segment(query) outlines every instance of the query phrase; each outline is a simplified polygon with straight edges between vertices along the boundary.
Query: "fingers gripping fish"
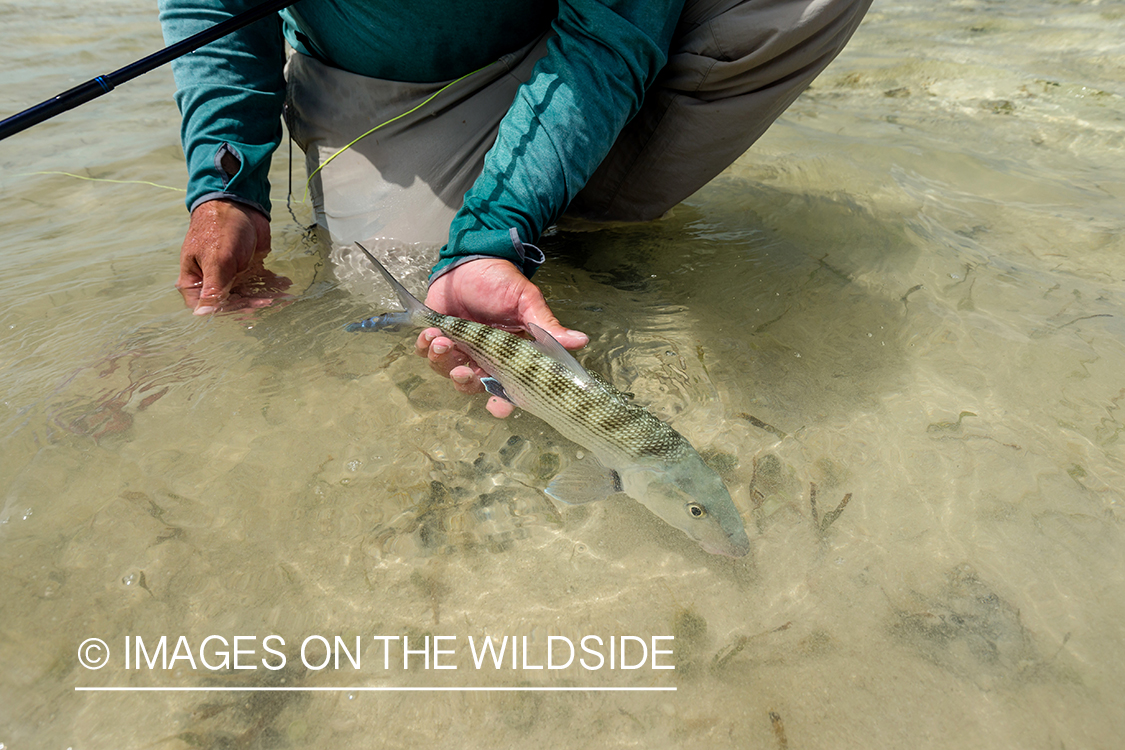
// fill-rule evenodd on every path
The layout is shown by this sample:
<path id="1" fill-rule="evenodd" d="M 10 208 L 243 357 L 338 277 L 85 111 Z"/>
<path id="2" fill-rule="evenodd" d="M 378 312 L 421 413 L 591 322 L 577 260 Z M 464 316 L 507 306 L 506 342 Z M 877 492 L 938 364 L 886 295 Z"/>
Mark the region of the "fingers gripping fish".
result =
<path id="1" fill-rule="evenodd" d="M 740 558 L 749 552 L 749 541 L 740 516 L 718 474 L 706 465 L 690 443 L 670 426 L 635 404 L 609 383 L 585 370 L 551 335 L 532 324 L 533 342 L 497 328 L 432 311 L 407 291 L 365 247 L 356 243 L 396 292 L 406 312 L 386 314 L 347 326 L 349 330 L 366 330 L 405 325 L 438 328 L 489 375 L 481 379 L 487 390 L 544 420 L 564 436 L 589 450 L 598 460 L 581 460 L 557 476 L 545 492 L 561 502 L 573 503 L 601 499 L 616 492 L 624 492 L 671 525 L 683 531 L 709 552 Z"/>

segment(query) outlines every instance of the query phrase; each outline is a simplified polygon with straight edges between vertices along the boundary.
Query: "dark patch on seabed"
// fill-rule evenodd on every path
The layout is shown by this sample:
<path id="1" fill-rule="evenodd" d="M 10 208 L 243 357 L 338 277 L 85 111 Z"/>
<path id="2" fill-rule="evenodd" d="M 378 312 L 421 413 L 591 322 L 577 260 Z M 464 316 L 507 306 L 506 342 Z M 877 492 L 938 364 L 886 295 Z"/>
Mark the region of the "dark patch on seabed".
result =
<path id="1" fill-rule="evenodd" d="M 184 730 L 157 742 L 156 746 L 185 746 L 202 750 L 265 750 L 272 748 L 300 746 L 308 729 L 307 723 L 302 717 L 310 700 L 308 693 L 293 691 L 252 691 L 232 694 L 234 697 L 217 700 L 208 699 L 193 705 L 176 717 Z M 227 685 L 262 687 L 295 687 L 303 685 L 307 672 L 297 654 L 288 654 L 283 668 L 275 671 L 257 670 L 248 678 L 246 672 L 232 670 L 207 681 L 216 687 Z"/>
<path id="2" fill-rule="evenodd" d="M 426 485 L 400 488 L 411 496 L 413 503 L 404 513 L 372 529 L 364 543 L 370 550 L 384 551 L 401 537 L 412 537 L 418 554 L 422 556 L 480 552 L 501 553 L 511 550 L 518 541 L 528 538 L 530 533 L 524 522 L 530 515 L 558 519 L 558 513 L 538 489 L 512 476 L 521 475 L 531 482 L 543 484 L 556 474 L 561 465 L 560 455 L 549 449 L 537 450 L 529 440 L 513 434 L 494 456 L 481 452 L 472 460 L 439 460 L 422 450 L 431 463 L 431 481 Z"/>
<path id="3" fill-rule="evenodd" d="M 933 593 L 910 592 L 905 599 L 891 597 L 891 620 L 888 627 L 893 636 L 924 659 L 984 689 L 1021 680 L 1056 680 L 1066 676 L 1054 657 L 1046 658 L 1041 655 L 1029 630 L 1024 626 L 1018 609 L 1003 599 L 967 564 L 960 564 L 949 571 L 943 584 Z M 1058 648 L 1064 648 L 1069 635 Z"/>

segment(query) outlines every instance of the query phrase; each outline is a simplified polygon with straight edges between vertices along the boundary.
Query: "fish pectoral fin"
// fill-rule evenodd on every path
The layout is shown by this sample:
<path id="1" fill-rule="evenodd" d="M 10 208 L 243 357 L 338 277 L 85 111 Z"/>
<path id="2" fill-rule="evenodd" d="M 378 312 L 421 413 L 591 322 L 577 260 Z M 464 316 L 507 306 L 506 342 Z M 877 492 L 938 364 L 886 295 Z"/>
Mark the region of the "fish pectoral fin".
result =
<path id="1" fill-rule="evenodd" d="M 514 405 L 514 403 L 498 380 L 490 376 L 481 377 L 481 382 L 485 389 L 488 393 Z"/>
<path id="2" fill-rule="evenodd" d="M 567 504 L 580 504 L 600 500 L 622 491 L 621 478 L 615 470 L 607 469 L 594 459 L 583 459 L 572 464 L 555 476 L 544 492 L 551 498 Z"/>
<path id="3" fill-rule="evenodd" d="M 386 313 L 354 323 L 347 324 L 344 329 L 349 332 L 366 331 L 397 331 L 403 327 L 412 325 L 410 314 L 404 311 Z"/>

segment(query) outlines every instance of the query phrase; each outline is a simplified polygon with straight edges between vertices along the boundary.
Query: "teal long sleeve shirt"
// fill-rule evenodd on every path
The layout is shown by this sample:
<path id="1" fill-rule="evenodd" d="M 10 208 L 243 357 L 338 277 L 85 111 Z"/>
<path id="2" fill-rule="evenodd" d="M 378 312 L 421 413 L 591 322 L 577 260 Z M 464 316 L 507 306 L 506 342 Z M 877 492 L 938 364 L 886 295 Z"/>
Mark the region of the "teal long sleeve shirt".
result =
<path id="1" fill-rule="evenodd" d="M 477 179 L 454 218 L 435 273 L 465 257 L 482 255 L 508 258 L 530 276 L 537 264 L 526 258 L 520 241 L 531 243 L 560 216 L 608 152 L 621 129 L 634 115 L 663 65 L 684 0 L 562 0 L 557 4 L 519 0 L 431 0 L 425 3 L 347 0 L 302 0 L 286 11 L 258 22 L 175 61 L 176 99 L 183 118 L 181 134 L 189 173 L 188 208 L 219 196 L 252 205 L 269 215 L 268 163 L 281 138 L 280 116 L 284 100 L 284 42 L 331 65 L 363 75 L 390 80 L 428 82 L 451 80 L 477 69 L 533 40 L 551 26 L 556 33 L 528 82 L 520 88 Z M 160 0 L 160 16 L 166 42 L 171 44 L 253 6 L 259 0 Z"/>

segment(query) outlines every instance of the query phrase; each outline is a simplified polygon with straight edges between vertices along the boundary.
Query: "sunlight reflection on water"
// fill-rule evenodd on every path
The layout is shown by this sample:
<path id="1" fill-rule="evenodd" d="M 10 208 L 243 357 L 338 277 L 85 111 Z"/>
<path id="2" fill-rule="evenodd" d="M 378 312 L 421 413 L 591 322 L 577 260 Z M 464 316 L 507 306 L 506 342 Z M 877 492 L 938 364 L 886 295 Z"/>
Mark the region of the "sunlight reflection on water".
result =
<path id="1" fill-rule="evenodd" d="M 898 747 L 1112 746 L 1125 729 L 1121 702 L 1123 587 L 1123 246 L 1122 16 L 1100 5 L 964 3 L 876 8 L 843 55 L 748 156 L 661 222 L 589 233 L 559 230 L 542 242 L 552 260 L 537 277 L 562 321 L 592 335 L 582 359 L 685 433 L 723 475 L 752 535 L 753 553 L 739 562 L 710 556 L 628 499 L 562 508 L 539 491 L 579 450 L 528 414 L 500 422 L 438 380 L 413 355 L 412 334 L 353 335 L 342 329 L 391 299 L 381 285 L 366 291 L 346 255 L 307 238 L 281 208 L 286 159 L 275 162 L 275 249 L 269 267 L 293 278 L 297 301 L 274 309 L 198 320 L 186 313 L 171 285 L 185 222 L 181 193 L 143 185 L 83 181 L 48 172 L 183 185 L 170 78 L 163 70 L 5 144 L 0 274 L 7 298 L 1 322 L 0 566 L 7 638 L 0 640 L 0 744 L 99 747 L 172 743 L 205 747 L 366 746 L 373 734 L 393 748 L 454 741 L 461 746 L 641 744 L 656 747 Z M 2 101 L 12 111 L 67 85 L 78 70 L 112 68 L 160 44 L 151 7 L 106 1 L 96 15 L 50 5 L 33 17 L 9 8 L 5 31 L 20 62 Z M 73 656 L 82 639 L 210 635 L 283 635 L 291 656 L 284 671 L 83 670 Z M 467 636 L 526 636 L 531 648 L 586 635 L 676 635 L 675 671 L 474 670 Z M 93 685 L 523 685 L 677 686 L 678 694 L 88 694 L 72 688 Z M 458 636 L 458 671 L 383 670 L 375 634 Z M 310 633 L 365 638 L 363 672 L 303 669 L 292 651 Z M 124 41 L 105 46 L 92 16 L 113 16 Z"/>

